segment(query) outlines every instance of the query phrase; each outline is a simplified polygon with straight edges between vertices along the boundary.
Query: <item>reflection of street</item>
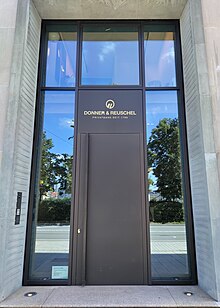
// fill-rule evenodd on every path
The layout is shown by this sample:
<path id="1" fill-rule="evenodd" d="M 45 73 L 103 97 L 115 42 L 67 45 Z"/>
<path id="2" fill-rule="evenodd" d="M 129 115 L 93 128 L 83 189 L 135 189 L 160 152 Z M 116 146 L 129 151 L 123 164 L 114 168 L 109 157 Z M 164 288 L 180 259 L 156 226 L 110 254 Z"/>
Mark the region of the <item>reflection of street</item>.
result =
<path id="1" fill-rule="evenodd" d="M 150 227 L 151 235 L 150 233 L 151 243 L 151 249 L 153 254 L 182 254 L 186 253 L 186 247 L 185 224 L 154 224 L 152 223 Z M 65 252 L 65 253 L 69 251 L 69 238 L 70 226 L 57 226 L 37 226 L 36 243 L 36 252 Z"/>
<path id="2" fill-rule="evenodd" d="M 65 253 L 69 252 L 69 240 L 70 226 L 59 226 L 55 225 L 53 226 L 38 226 L 36 232 L 36 244 L 35 251 L 36 253 L 43 252 L 48 252 L 54 253 L 58 252 L 61 253 Z"/>
<path id="3" fill-rule="evenodd" d="M 186 242 L 185 225 L 183 224 L 154 224 L 152 223 L 150 227 L 151 239 L 151 252 L 154 254 L 182 254 L 186 253 Z"/>

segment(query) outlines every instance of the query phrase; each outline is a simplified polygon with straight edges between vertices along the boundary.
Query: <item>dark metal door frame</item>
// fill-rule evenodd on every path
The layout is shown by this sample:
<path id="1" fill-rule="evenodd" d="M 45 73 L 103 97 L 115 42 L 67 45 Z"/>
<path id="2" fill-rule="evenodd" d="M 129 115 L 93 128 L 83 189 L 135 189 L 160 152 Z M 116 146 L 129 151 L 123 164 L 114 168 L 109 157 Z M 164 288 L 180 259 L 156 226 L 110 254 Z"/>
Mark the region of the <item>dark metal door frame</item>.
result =
<path id="1" fill-rule="evenodd" d="M 188 209 L 187 213 L 188 227 L 189 262 L 191 264 L 192 278 L 187 283 L 196 283 L 196 270 L 193 225 L 193 217 L 191 205 L 190 182 L 186 131 L 186 123 L 184 105 L 183 80 L 182 63 L 179 24 L 179 20 L 134 20 L 130 21 L 120 20 L 86 20 L 80 21 L 68 20 L 44 20 L 42 23 L 40 56 L 38 77 L 37 100 L 39 102 L 44 91 L 75 91 L 76 102 L 75 107 L 75 135 L 77 135 L 78 94 L 80 89 L 110 89 L 113 91 L 123 89 L 129 90 L 138 89 L 142 90 L 143 104 L 143 149 L 144 175 L 147 171 L 146 139 L 145 100 L 145 91 L 172 90 L 176 90 L 178 94 L 180 110 L 180 115 L 182 133 L 181 134 L 184 151 L 184 163 L 185 187 Z M 96 24 L 104 24 L 108 23 L 115 24 L 135 24 L 139 25 L 139 46 L 140 68 L 140 86 L 81 86 L 80 83 L 82 56 L 81 58 L 82 46 L 82 25 L 87 23 Z M 175 25 L 176 38 L 175 45 L 176 47 L 177 87 L 165 87 L 161 88 L 145 86 L 144 63 L 144 25 Z M 45 81 L 46 57 L 47 53 L 47 34 L 46 29 L 47 25 L 59 25 L 68 25 L 72 24 L 77 25 L 77 35 L 76 76 L 76 83 L 75 87 L 46 87 L 44 83 Z M 30 192 L 28 215 L 28 222 L 26 236 L 26 246 L 24 268 L 24 276 L 23 281 L 24 285 L 44 285 L 49 283 L 42 281 L 37 282 L 29 279 L 29 272 L 31 243 L 32 221 L 32 215 L 34 207 L 35 196 L 34 187 L 35 183 L 36 163 L 39 141 L 38 135 L 40 118 L 43 108 L 40 104 L 36 104 L 35 130 L 34 136 Z M 69 269 L 70 275 L 68 281 L 51 281 L 50 283 L 55 285 L 68 284 L 76 284 L 81 274 L 75 278 L 77 265 L 81 261 L 76 258 L 77 242 L 78 234 L 77 236 L 78 205 L 79 201 L 76 196 L 72 202 L 71 217 L 70 252 L 70 263 Z M 149 245 L 150 241 L 149 218 L 149 211 L 146 209 L 146 234 L 144 235 L 146 246 L 146 260 L 145 265 L 148 270 L 148 275 L 145 282 L 152 285 L 151 274 L 150 248 Z M 76 165 L 76 155 L 78 155 L 80 141 L 75 137 L 74 150 L 75 155 L 73 163 L 73 181 L 79 176 L 79 166 Z M 176 282 L 172 282 L 168 281 L 154 281 L 153 284 L 181 284 L 181 281 Z M 73 197 L 75 193 L 79 188 L 79 183 L 73 184 Z M 147 208 L 150 207 L 146 193 L 144 199 Z M 145 188 L 147 187 L 147 180 L 144 176 Z M 82 140 L 86 140 L 89 137 L 85 135 Z"/>

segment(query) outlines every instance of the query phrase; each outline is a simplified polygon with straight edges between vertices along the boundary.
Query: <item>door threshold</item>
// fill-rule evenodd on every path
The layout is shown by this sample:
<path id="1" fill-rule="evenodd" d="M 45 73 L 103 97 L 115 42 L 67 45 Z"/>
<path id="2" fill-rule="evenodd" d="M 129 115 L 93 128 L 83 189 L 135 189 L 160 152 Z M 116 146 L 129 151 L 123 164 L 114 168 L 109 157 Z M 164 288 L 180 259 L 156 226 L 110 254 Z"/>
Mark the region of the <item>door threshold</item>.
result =
<path id="1" fill-rule="evenodd" d="M 199 307 L 220 307 L 220 303 L 218 303 L 205 293 L 197 286 L 87 286 L 83 287 L 79 286 L 33 286 L 29 287 L 22 287 L 16 292 L 0 303 L 0 308 L 16 308 L 35 307 L 50 308 L 63 307 L 68 308 L 75 307 L 129 307 L 145 307 Z"/>

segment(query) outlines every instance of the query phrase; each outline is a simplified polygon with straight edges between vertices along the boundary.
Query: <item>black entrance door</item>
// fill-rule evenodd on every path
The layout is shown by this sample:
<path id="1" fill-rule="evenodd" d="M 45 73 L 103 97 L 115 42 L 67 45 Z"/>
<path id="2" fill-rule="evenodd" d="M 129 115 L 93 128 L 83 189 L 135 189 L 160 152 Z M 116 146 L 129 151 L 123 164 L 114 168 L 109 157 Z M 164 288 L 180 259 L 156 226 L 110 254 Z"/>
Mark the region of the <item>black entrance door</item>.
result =
<path id="1" fill-rule="evenodd" d="M 79 94 L 78 127 L 78 160 L 77 169 L 79 180 L 78 186 L 79 190 L 78 224 L 77 229 L 78 253 L 77 282 L 90 285 L 121 284 L 144 284 L 144 235 L 145 223 L 144 206 L 143 202 L 144 198 L 143 149 L 142 92 L 138 90 L 126 91 L 90 90 L 81 90 Z"/>

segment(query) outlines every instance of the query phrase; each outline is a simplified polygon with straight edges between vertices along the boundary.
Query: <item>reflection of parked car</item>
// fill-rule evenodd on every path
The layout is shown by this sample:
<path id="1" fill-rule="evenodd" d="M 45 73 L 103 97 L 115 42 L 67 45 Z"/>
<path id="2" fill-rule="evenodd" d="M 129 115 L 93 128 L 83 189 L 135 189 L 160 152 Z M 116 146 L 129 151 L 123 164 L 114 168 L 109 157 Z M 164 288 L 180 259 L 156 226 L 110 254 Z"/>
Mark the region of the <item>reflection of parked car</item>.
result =
<path id="1" fill-rule="evenodd" d="M 160 194 L 161 193 L 155 192 L 157 191 L 153 191 L 149 193 L 149 201 L 157 201 L 162 200 L 162 198 Z"/>

